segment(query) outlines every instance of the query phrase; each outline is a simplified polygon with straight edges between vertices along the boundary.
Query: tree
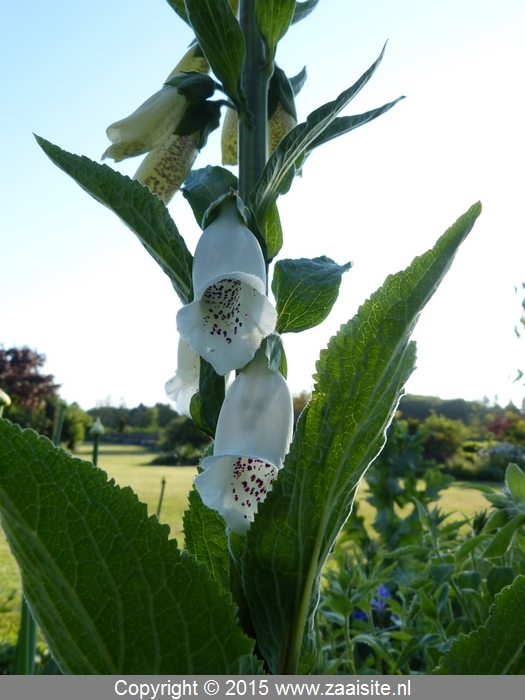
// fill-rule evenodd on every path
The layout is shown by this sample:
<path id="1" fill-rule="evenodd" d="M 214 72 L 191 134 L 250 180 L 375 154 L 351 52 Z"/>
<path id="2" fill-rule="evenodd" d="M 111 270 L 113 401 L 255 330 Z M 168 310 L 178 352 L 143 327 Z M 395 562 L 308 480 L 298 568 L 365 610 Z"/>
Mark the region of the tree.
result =
<path id="1" fill-rule="evenodd" d="M 2 347 L 0 351 L 0 385 L 10 397 L 12 402 L 12 410 L 19 406 L 29 409 L 43 410 L 47 400 L 57 397 L 59 385 L 55 384 L 53 375 L 42 375 L 39 370 L 45 363 L 46 357 L 27 347 L 17 348 L 13 347 L 7 350 Z"/>
<path id="2" fill-rule="evenodd" d="M 6 407 L 3 416 L 24 428 L 30 427 L 42 434 L 52 437 L 53 427 L 58 399 L 58 385 L 54 383 L 54 375 L 40 374 L 40 368 L 45 364 L 45 356 L 27 347 L 17 348 L 13 347 L 6 350 L 1 346 L 0 351 L 0 386 L 11 398 L 11 405 Z"/>

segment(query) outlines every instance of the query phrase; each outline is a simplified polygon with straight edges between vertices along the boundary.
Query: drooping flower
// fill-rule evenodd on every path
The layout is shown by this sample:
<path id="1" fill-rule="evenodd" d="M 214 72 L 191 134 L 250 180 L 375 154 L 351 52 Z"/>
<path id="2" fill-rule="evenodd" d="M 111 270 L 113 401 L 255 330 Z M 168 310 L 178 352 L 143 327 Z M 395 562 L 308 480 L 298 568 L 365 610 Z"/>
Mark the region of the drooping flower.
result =
<path id="1" fill-rule="evenodd" d="M 194 301 L 180 309 L 177 315 L 177 328 L 182 338 L 188 342 L 195 351 L 212 365 L 217 373 L 223 375 L 230 371 L 242 368 L 252 360 L 263 339 L 274 331 L 276 320 L 276 310 L 266 296 L 266 274 L 265 263 L 259 243 L 243 222 L 233 198 L 227 197 L 220 205 L 218 216 L 204 231 L 196 248 L 192 270 Z"/>
<path id="2" fill-rule="evenodd" d="M 228 391 L 218 419 L 213 456 L 205 458 L 201 465 L 204 471 L 195 478 L 195 485 L 205 505 L 219 513 L 233 532 L 244 536 L 253 520 L 259 504 L 270 490 L 287 452 L 292 438 L 293 416 L 292 398 L 287 383 L 279 372 L 270 370 L 264 350 L 261 349 L 250 364 L 237 376 Z"/>
<path id="3" fill-rule="evenodd" d="M 200 358 L 186 341 L 179 339 L 177 358 L 177 367 L 175 376 L 166 382 L 165 388 L 168 398 L 175 403 L 175 407 L 178 413 L 191 419 L 190 407 L 191 399 L 194 394 L 198 392 L 199 388 Z"/>
<path id="4" fill-rule="evenodd" d="M 124 159 L 146 153 L 162 145 L 174 132 L 188 107 L 189 101 L 185 95 L 179 92 L 178 88 L 171 85 L 164 84 L 162 88 L 142 104 L 137 110 L 127 117 L 112 124 L 106 130 L 107 136 L 112 143 L 103 154 L 102 159 L 109 157 L 118 162 Z M 209 66 L 198 45 L 190 48 L 168 77 L 167 81 L 183 72 L 193 71 L 208 72 Z"/>
<path id="5" fill-rule="evenodd" d="M 167 204 L 169 203 L 188 175 L 199 152 L 200 133 L 196 132 L 189 135 L 171 135 L 161 144 L 147 154 L 133 177 L 146 186 Z"/>

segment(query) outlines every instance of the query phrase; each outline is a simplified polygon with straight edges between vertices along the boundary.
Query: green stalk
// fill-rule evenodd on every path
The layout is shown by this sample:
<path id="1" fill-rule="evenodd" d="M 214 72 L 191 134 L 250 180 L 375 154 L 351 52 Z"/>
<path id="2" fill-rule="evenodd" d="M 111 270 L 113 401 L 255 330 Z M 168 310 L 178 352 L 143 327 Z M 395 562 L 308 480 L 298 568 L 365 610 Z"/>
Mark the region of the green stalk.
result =
<path id="1" fill-rule="evenodd" d="M 239 144 L 239 194 L 244 203 L 248 204 L 250 194 L 259 179 L 267 160 L 267 140 L 268 86 L 273 68 L 272 64 L 267 62 L 264 45 L 256 22 L 255 11 L 256 0 L 240 0 L 240 24 L 245 40 L 246 54 L 242 77 L 242 86 L 247 102 L 248 108 L 253 116 L 251 126 L 240 123 Z"/>

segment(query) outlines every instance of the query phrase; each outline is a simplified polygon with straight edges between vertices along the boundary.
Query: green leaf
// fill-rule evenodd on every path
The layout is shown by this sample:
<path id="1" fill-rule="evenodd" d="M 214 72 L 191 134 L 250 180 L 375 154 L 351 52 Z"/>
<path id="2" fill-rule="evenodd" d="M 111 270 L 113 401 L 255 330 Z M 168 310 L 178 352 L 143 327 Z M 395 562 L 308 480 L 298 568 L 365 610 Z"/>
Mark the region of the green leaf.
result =
<path id="1" fill-rule="evenodd" d="M 190 24 L 195 32 L 199 44 L 216 77 L 221 81 L 224 90 L 236 107 L 239 117 L 244 123 L 248 118 L 246 100 L 241 87 L 241 76 L 245 54 L 245 47 L 243 35 L 239 24 L 227 0 L 185 0 L 186 10 Z"/>
<path id="2" fill-rule="evenodd" d="M 507 585 L 511 585 L 515 577 L 515 573 L 512 567 L 502 566 L 494 566 L 487 575 L 486 582 L 490 594 L 494 597 Z"/>
<path id="3" fill-rule="evenodd" d="M 300 21 L 310 14 L 315 8 L 320 0 L 306 0 L 303 2 L 296 2 L 296 4 L 292 20 L 292 25 Z"/>
<path id="4" fill-rule="evenodd" d="M 404 98 L 403 96 L 382 106 L 359 115 L 335 118 L 319 137 L 314 140 L 309 146 L 307 150 L 306 155 L 310 154 L 312 150 L 337 137 L 347 133 L 363 125 L 372 121 L 388 111 Z"/>
<path id="5" fill-rule="evenodd" d="M 482 555 L 485 558 L 492 558 L 502 556 L 507 550 L 514 534 L 518 528 L 525 524 L 525 514 L 520 514 L 515 516 L 495 534 L 489 545 L 485 550 Z"/>
<path id="6" fill-rule="evenodd" d="M 263 241 L 266 246 L 262 246 L 263 252 L 267 261 L 270 262 L 278 253 L 281 249 L 283 244 L 283 234 L 278 209 L 275 203 L 268 209 L 268 214 L 264 222 Z"/>
<path id="7" fill-rule="evenodd" d="M 210 205 L 222 196 L 226 194 L 232 189 L 237 190 L 238 186 L 238 182 L 236 176 L 226 169 L 218 166 L 211 166 L 209 165 L 201 169 L 192 170 L 184 182 L 181 192 L 190 205 L 198 224 L 202 228 L 204 214 Z"/>
<path id="8" fill-rule="evenodd" d="M 190 412 L 193 419 L 199 428 L 208 435 L 214 438 L 218 418 L 225 395 L 225 380 L 224 376 L 218 375 L 210 364 L 201 357 L 200 360 L 199 391 L 192 396 L 190 404 Z"/>
<path id="9" fill-rule="evenodd" d="M 491 608 L 489 617 L 486 624 L 467 635 L 461 635 L 441 659 L 438 667 L 430 673 L 437 675 L 506 675 L 517 659 L 523 657 L 523 649 L 525 642 L 525 576 L 521 575 L 514 580 L 512 585 L 505 588 L 495 597 L 495 603 Z M 521 673 L 525 668 L 525 659 L 521 659 Z"/>
<path id="10" fill-rule="evenodd" d="M 357 315 L 332 338 L 317 364 L 316 384 L 311 401 L 301 415 L 293 442 L 284 466 L 248 532 L 243 563 L 243 577 L 260 648 L 273 673 L 308 672 L 313 662 L 313 616 L 317 603 L 321 570 L 351 509 L 356 489 L 369 465 L 384 445 L 386 430 L 396 409 L 403 386 L 413 369 L 416 348 L 409 338 L 421 310 L 433 294 L 449 267 L 459 246 L 471 229 L 482 208 L 477 203 L 445 233 L 431 250 L 415 260 L 408 269 L 386 279 L 385 283 L 360 309 Z"/>
<path id="11" fill-rule="evenodd" d="M 226 526 L 224 520 L 217 512 L 210 509 L 204 505 L 198 492 L 193 488 L 189 494 L 189 508 L 184 512 L 183 523 L 186 550 L 207 566 L 212 576 L 221 586 L 225 591 L 229 591 L 229 563 L 228 542 L 225 530 Z"/>
<path id="12" fill-rule="evenodd" d="M 525 473 L 521 470 L 519 466 L 513 463 L 510 463 L 507 468 L 505 476 L 506 484 L 511 493 L 513 499 L 515 503 L 525 507 Z"/>
<path id="13" fill-rule="evenodd" d="M 286 34 L 293 17 L 296 4 L 295 0 L 256 0 L 256 20 L 260 31 L 267 47 L 269 59 L 273 61 L 278 41 Z"/>
<path id="14" fill-rule="evenodd" d="M 89 194 L 116 214 L 137 236 L 146 249 L 169 277 L 181 301 L 185 304 L 191 301 L 192 289 L 191 271 L 193 258 L 163 202 L 146 187 L 140 183 L 125 176 L 105 165 L 101 165 L 84 156 L 79 156 L 67 152 L 36 135 L 36 140 L 51 160 L 61 169 L 70 176 Z"/>
<path id="15" fill-rule="evenodd" d="M 288 332 L 299 332 L 314 327 L 327 318 L 338 296 L 342 274 L 351 268 L 351 263 L 339 265 L 329 258 L 322 256 L 314 259 L 287 259 L 279 260 L 276 264 L 272 284 L 272 291 L 276 299 L 276 305 L 278 313 L 277 331 L 281 333 Z"/>
<path id="16" fill-rule="evenodd" d="M 73 457 L 30 430 L 24 431 L 5 420 L 0 420 L 0 511 L 7 540 L 20 568 L 24 591 L 33 614 L 62 672 L 69 674 L 124 674 L 239 673 L 239 657 L 250 653 L 253 643 L 241 631 L 236 622 L 236 608 L 202 564 L 189 554 L 178 550 L 176 541 L 168 539 L 170 527 L 159 524 L 156 515 L 148 517 L 147 509 L 129 487 L 120 488 L 100 469 Z"/>
<path id="17" fill-rule="evenodd" d="M 305 158 L 311 150 L 310 145 L 316 141 L 335 119 L 340 111 L 355 97 L 371 78 L 382 59 L 385 49 L 383 49 L 378 59 L 361 77 L 354 85 L 339 95 L 337 99 L 320 107 L 310 114 L 305 122 L 298 125 L 286 135 L 270 157 L 257 184 L 251 194 L 251 202 L 260 227 L 262 228 L 270 206 L 274 203 L 279 195 L 288 191 L 295 175 L 300 170 Z"/>
<path id="18" fill-rule="evenodd" d="M 182 19 L 189 24 L 189 21 L 184 0 L 167 0 L 168 3 L 177 14 Z"/>

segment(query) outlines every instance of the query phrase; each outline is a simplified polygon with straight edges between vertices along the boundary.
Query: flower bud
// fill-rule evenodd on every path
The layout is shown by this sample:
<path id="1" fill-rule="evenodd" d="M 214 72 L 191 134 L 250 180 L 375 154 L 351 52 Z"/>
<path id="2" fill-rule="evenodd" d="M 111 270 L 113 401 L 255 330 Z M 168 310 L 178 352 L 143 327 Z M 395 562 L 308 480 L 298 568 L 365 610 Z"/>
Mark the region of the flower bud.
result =
<path id="1" fill-rule="evenodd" d="M 0 388 L 0 407 L 8 406 L 11 405 L 11 400 L 8 394 L 2 390 Z"/>
<path id="2" fill-rule="evenodd" d="M 238 161 L 238 124 L 237 111 L 230 108 L 227 108 L 224 118 L 221 136 L 222 165 L 237 165 Z"/>
<path id="3" fill-rule="evenodd" d="M 93 425 L 90 430 L 90 434 L 93 436 L 101 436 L 105 433 L 105 429 L 99 417 L 97 417 Z"/>

